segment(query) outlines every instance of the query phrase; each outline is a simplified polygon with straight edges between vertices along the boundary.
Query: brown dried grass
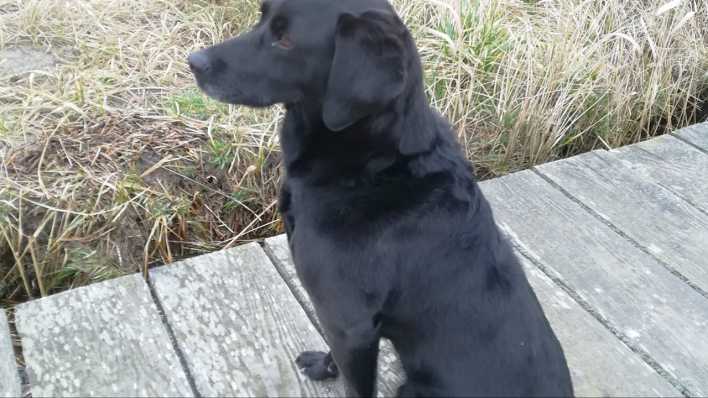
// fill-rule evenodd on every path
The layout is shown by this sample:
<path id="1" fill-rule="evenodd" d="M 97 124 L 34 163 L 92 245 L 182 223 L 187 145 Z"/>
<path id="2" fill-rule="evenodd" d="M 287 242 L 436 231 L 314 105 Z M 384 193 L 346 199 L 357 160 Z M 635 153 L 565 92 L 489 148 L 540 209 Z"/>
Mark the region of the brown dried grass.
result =
<path id="1" fill-rule="evenodd" d="M 0 79 L 0 140 L 13 143 L 0 165 L 0 301 L 6 305 L 169 262 L 282 231 L 274 207 L 279 172 L 276 130 L 282 111 L 279 107 L 258 111 L 218 104 L 196 91 L 184 61 L 191 50 L 223 40 L 251 24 L 257 16 L 256 0 L 0 0 L 0 49 L 19 46 L 41 47 L 60 56 L 61 64 L 53 70 Z M 450 119 L 482 178 L 497 175 L 598 147 L 620 146 L 694 122 L 708 81 L 708 3 L 701 1 L 667 2 L 662 0 L 552 1 L 484 0 L 395 0 L 397 8 L 414 32 L 426 69 L 426 82 L 431 102 Z"/>

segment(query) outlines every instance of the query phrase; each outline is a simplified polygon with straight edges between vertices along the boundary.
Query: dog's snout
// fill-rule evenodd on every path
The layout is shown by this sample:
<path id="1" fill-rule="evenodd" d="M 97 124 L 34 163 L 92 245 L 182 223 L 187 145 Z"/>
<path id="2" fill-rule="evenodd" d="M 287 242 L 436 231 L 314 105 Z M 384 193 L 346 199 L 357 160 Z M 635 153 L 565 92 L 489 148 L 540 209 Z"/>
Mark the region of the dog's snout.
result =
<path id="1" fill-rule="evenodd" d="M 211 68 L 211 63 L 209 57 L 202 51 L 191 53 L 188 58 L 188 63 L 190 68 L 194 73 L 198 73 L 200 74 L 208 72 Z"/>

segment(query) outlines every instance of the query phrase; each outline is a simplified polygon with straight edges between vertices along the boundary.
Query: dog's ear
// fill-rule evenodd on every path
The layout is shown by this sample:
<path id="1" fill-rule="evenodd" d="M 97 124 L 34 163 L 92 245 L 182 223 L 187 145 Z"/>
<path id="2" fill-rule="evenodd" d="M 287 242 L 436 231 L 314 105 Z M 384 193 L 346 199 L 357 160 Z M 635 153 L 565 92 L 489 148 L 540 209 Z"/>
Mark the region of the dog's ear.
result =
<path id="1" fill-rule="evenodd" d="M 359 16 L 344 14 L 339 17 L 335 40 L 335 50 L 323 106 L 323 120 L 327 128 L 333 131 L 341 131 L 367 116 L 381 111 L 394 99 L 402 93 L 406 79 L 405 56 L 405 46 L 401 40 L 402 24 L 395 15 L 381 11 L 368 11 Z"/>

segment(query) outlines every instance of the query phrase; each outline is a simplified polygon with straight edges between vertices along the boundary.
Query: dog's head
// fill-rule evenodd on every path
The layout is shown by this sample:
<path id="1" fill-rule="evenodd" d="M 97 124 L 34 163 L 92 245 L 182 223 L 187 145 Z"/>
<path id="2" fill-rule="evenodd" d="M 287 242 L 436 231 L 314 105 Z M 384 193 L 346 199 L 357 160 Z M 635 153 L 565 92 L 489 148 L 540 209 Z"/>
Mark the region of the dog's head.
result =
<path id="1" fill-rule="evenodd" d="M 315 102 L 322 110 L 322 119 L 329 130 L 338 131 L 345 129 L 364 117 L 381 111 L 404 91 L 412 45 L 405 27 L 385 0 L 267 0 L 262 4 L 260 21 L 248 32 L 217 45 L 191 54 L 189 58 L 189 65 L 201 89 L 209 95 L 223 102 L 259 107 L 281 103 L 292 104 L 304 101 Z"/>

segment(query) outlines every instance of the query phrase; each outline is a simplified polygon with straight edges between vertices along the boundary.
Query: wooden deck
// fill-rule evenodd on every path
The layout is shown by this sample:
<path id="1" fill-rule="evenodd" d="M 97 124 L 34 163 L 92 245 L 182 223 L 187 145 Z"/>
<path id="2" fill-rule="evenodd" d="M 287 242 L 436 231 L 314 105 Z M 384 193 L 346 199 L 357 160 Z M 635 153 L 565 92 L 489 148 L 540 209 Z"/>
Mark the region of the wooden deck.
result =
<path id="1" fill-rule="evenodd" d="M 703 124 L 614 151 L 596 151 L 482 183 L 482 188 L 493 206 L 498 223 L 512 239 L 533 286 L 565 350 L 578 396 L 708 396 L 708 124 Z M 151 270 L 149 284 L 136 274 L 18 305 L 13 311 L 29 385 L 21 386 L 5 313 L 0 310 L 0 396 L 15 396 L 28 389 L 35 396 L 343 396 L 342 382 L 311 383 L 298 372 L 293 360 L 301 349 L 326 349 L 308 298 L 295 275 L 284 236 L 276 236 L 261 244 L 253 243 Z M 392 396 L 403 377 L 391 346 L 385 341 L 379 368 L 379 395 Z"/>

